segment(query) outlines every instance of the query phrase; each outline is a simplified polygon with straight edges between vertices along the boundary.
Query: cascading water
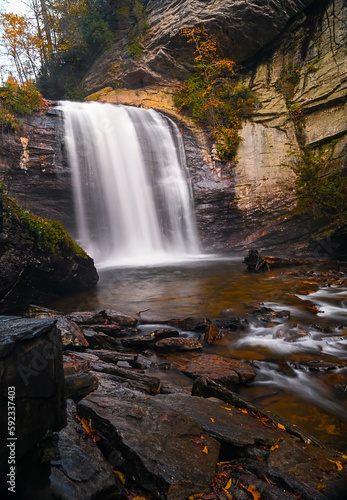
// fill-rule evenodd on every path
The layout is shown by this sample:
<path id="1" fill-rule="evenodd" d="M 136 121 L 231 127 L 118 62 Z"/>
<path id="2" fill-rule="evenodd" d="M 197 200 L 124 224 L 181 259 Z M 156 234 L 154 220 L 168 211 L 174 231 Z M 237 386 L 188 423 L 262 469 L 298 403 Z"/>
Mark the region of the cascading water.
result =
<path id="1" fill-rule="evenodd" d="M 76 216 L 79 243 L 95 260 L 99 266 L 125 265 L 145 265 L 180 260 L 200 254 L 192 200 L 192 192 L 185 160 L 183 142 L 178 129 L 174 122 L 154 111 L 126 106 L 96 103 L 76 103 L 62 101 L 61 106 L 65 120 L 65 141 L 73 178 Z"/>

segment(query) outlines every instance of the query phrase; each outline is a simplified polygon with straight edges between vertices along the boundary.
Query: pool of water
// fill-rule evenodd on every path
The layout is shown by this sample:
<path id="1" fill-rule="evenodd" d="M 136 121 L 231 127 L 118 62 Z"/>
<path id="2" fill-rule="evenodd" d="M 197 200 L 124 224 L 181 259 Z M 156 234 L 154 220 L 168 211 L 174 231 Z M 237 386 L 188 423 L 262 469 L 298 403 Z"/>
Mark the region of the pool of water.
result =
<path id="1" fill-rule="evenodd" d="M 303 268 L 286 268 L 259 274 L 252 274 L 247 271 L 241 257 L 220 258 L 212 257 L 149 267 L 120 267 L 99 270 L 100 280 L 95 290 L 55 302 L 52 306 L 64 312 L 110 308 L 131 315 L 138 315 L 139 319 L 157 321 L 194 316 L 212 319 L 219 317 L 222 312 L 228 309 L 231 314 L 240 315 L 246 314 L 256 305 L 262 304 L 276 311 L 285 310 L 291 312 L 289 316 L 264 325 L 251 322 L 245 330 L 230 333 L 216 343 L 205 348 L 206 352 L 212 352 L 253 363 L 257 373 L 255 381 L 248 386 L 240 389 L 241 396 L 280 415 L 331 446 L 347 451 L 347 369 L 343 366 L 347 359 L 347 288 L 334 284 L 327 286 L 313 273 L 308 275 Z M 308 363 L 321 361 L 335 364 L 334 368 L 323 370 L 308 369 Z M 179 384 L 179 375 L 172 373 Z M 190 331 L 183 334 L 193 335 Z"/>

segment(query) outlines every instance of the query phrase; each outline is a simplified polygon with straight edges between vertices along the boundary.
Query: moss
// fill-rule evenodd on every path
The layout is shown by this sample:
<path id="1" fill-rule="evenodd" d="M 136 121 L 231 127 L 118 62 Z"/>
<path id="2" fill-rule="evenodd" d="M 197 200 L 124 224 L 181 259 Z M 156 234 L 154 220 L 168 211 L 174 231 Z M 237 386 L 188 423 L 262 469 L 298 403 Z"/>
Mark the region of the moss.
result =
<path id="1" fill-rule="evenodd" d="M 4 218 L 6 222 L 18 224 L 33 237 L 35 242 L 40 250 L 52 252 L 55 255 L 59 256 L 65 248 L 69 249 L 78 257 L 87 259 L 88 257 L 86 253 L 71 237 L 60 222 L 53 219 L 46 219 L 36 216 L 31 212 L 19 206 L 15 200 L 6 196 L 4 183 L 0 183 L 0 195 L 3 205 Z"/>
<path id="2" fill-rule="evenodd" d="M 297 176 L 296 183 L 296 191 L 298 203 L 298 209 L 300 213 L 310 214 L 316 218 L 323 219 L 328 218 L 332 224 L 338 223 L 340 221 L 345 221 L 347 216 L 347 177 L 338 172 L 331 172 L 331 162 L 336 141 L 318 151 L 314 151 L 309 147 L 304 147 L 298 157 L 298 165 L 294 170 Z"/>

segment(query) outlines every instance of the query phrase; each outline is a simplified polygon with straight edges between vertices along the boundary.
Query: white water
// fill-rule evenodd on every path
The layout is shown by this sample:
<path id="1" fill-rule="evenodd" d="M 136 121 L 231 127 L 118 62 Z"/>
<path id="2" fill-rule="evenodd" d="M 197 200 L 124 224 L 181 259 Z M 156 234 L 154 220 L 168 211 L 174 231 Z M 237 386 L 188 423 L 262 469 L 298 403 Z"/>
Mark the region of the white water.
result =
<path id="1" fill-rule="evenodd" d="M 92 256 L 99 267 L 126 265 L 136 266 L 171 262 L 196 257 L 200 253 L 192 199 L 192 193 L 186 165 L 183 142 L 177 127 L 171 120 L 154 111 L 119 105 L 95 103 L 75 103 L 62 101 L 61 106 L 65 120 L 65 141 L 70 165 L 72 170 L 76 218 L 79 244 Z"/>

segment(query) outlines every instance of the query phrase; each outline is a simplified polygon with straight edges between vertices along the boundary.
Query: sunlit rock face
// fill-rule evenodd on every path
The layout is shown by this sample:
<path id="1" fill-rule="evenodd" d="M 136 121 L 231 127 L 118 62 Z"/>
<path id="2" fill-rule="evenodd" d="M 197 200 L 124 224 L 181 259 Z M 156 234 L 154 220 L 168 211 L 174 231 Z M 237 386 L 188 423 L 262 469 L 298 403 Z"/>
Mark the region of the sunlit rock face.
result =
<path id="1" fill-rule="evenodd" d="M 186 40 L 179 31 L 184 27 L 204 26 L 208 32 L 216 35 L 226 57 L 241 62 L 253 57 L 262 48 L 282 32 L 290 19 L 310 4 L 313 0 L 261 0 L 149 0 L 147 6 L 149 31 L 150 35 L 144 43 L 144 53 L 138 60 L 131 60 L 126 49 L 127 42 L 124 31 L 119 30 L 115 44 L 96 61 L 84 80 L 84 88 L 88 94 L 112 84 L 117 80 L 128 86 L 136 88 L 160 83 L 180 80 L 186 76 L 192 65 L 194 47 L 186 45 Z"/>

